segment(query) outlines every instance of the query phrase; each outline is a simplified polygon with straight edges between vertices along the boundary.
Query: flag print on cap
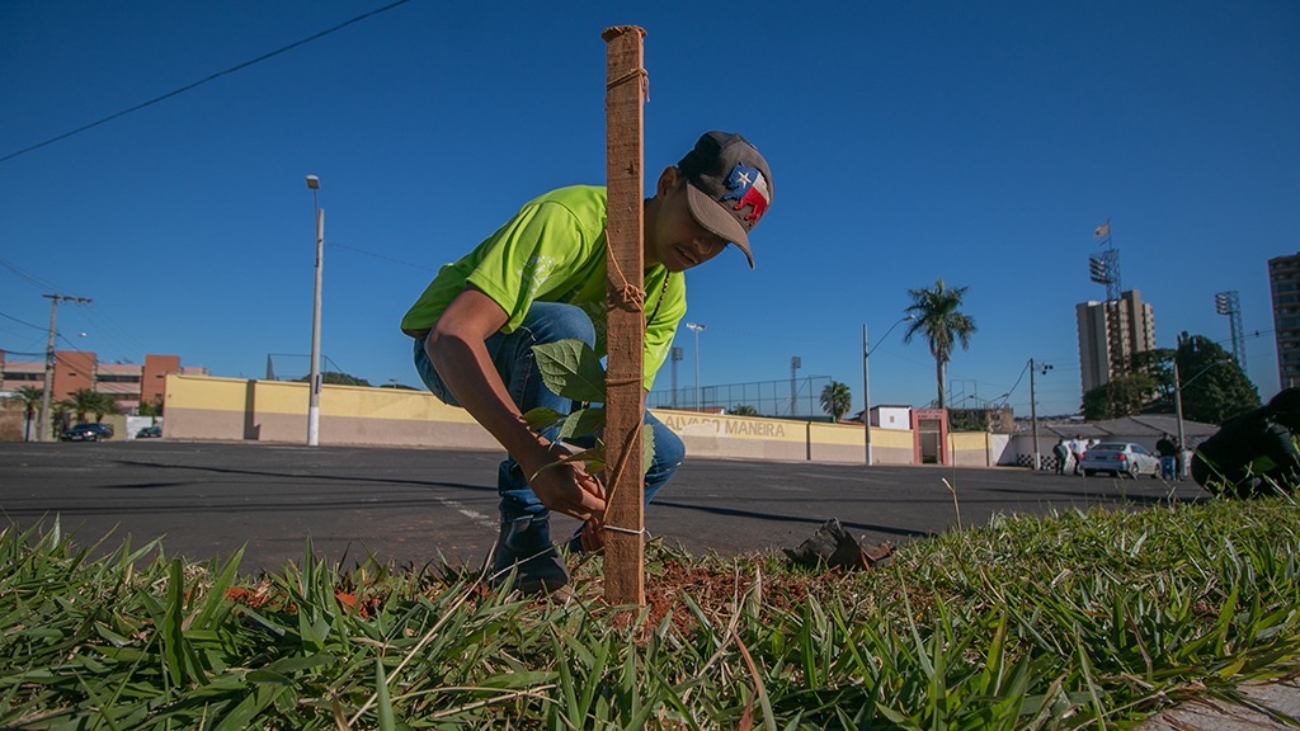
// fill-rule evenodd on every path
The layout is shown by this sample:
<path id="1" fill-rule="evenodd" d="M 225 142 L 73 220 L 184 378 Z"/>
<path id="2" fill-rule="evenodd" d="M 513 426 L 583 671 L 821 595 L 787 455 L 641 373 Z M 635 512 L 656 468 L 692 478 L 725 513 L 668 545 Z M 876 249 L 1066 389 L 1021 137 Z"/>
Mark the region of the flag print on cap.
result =
<path id="1" fill-rule="evenodd" d="M 772 202 L 774 186 L 767 162 L 754 146 L 739 134 L 714 131 L 702 135 L 692 150 L 678 163 L 677 168 L 687 180 L 687 198 L 692 215 L 701 226 L 728 242 L 733 243 L 744 252 L 752 269 L 754 265 L 748 234 L 765 214 Z"/>
<path id="2" fill-rule="evenodd" d="M 752 229 L 766 211 L 770 197 L 766 179 L 756 167 L 750 167 L 738 162 L 728 177 L 726 184 L 731 191 L 724 196 L 722 200 L 737 200 L 733 210 L 743 210 L 747 205 L 753 209 L 743 217 L 743 221 Z"/>

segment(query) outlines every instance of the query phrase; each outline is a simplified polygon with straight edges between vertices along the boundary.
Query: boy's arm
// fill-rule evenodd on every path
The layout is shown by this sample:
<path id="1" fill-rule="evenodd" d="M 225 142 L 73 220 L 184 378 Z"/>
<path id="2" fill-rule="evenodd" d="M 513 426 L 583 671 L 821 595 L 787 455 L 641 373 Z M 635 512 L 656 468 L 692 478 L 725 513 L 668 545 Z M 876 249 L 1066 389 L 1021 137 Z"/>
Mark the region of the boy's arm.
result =
<path id="1" fill-rule="evenodd" d="M 1300 476 L 1300 454 L 1289 430 L 1278 424 L 1270 424 L 1264 442 L 1264 452 L 1277 466 L 1282 472 L 1290 477 Z"/>
<path id="2" fill-rule="evenodd" d="M 564 465 L 541 470 L 559 459 L 563 452 L 529 428 L 520 411 L 509 395 L 487 352 L 484 341 L 506 324 L 508 315 L 495 301 L 476 288 L 468 286 L 450 304 L 438 319 L 425 342 L 425 349 L 432 363 L 461 406 L 493 436 L 519 464 L 535 494 L 547 508 L 585 520 L 594 517 L 602 520 L 605 506 L 600 485 L 577 466 Z"/>

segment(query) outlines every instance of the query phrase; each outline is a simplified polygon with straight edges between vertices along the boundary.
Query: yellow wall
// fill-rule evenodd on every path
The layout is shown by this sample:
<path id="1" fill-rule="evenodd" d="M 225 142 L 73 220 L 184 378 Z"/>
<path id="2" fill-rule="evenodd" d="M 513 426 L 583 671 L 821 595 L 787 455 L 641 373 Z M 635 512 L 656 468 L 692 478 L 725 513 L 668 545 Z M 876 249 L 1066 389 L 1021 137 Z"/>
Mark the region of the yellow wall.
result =
<path id="1" fill-rule="evenodd" d="M 306 443 L 309 392 L 306 384 L 169 374 L 166 383 L 164 436 L 171 438 Z M 462 409 L 448 406 L 427 392 L 363 387 L 324 385 L 320 396 L 320 443 L 500 450 L 499 444 Z M 656 409 L 653 413 L 682 438 L 689 455 L 739 459 L 860 463 L 865 461 L 864 433 L 860 426 L 712 414 Z M 871 429 L 873 454 L 876 464 L 912 464 L 915 441 L 911 430 Z M 988 450 L 985 434 L 953 434 L 953 452 L 961 464 L 986 464 Z"/>
<path id="2" fill-rule="evenodd" d="M 990 460 L 991 449 L 990 434 L 985 432 L 949 432 L 949 445 L 952 462 L 955 466 L 988 466 L 992 464 Z"/>

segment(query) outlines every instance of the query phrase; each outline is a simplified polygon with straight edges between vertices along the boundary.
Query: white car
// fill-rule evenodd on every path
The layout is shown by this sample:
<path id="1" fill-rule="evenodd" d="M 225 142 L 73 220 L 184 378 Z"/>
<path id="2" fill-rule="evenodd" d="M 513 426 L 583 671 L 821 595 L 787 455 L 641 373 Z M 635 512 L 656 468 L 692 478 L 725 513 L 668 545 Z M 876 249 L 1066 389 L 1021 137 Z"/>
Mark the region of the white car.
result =
<path id="1" fill-rule="evenodd" d="M 1142 474 L 1148 474 L 1154 479 L 1160 476 L 1160 460 L 1146 448 L 1137 443 L 1102 442 L 1087 449 L 1080 459 L 1080 466 L 1086 476 L 1092 476 L 1100 472 L 1110 473 L 1116 477 L 1126 476 L 1135 478 Z"/>

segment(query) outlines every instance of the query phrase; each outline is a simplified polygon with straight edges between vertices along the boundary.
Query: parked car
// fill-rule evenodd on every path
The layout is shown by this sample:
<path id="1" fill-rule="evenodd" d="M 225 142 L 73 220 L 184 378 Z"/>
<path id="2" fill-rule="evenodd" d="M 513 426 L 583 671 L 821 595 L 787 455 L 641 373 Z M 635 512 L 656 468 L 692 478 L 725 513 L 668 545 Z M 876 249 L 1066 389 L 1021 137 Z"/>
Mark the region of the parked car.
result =
<path id="1" fill-rule="evenodd" d="M 114 432 L 112 425 L 100 423 L 79 423 L 64 431 L 60 437 L 61 441 L 96 441 L 113 438 Z"/>
<path id="2" fill-rule="evenodd" d="M 1160 459 L 1143 446 L 1135 443 L 1103 442 L 1087 449 L 1080 460 L 1080 464 L 1085 476 L 1092 476 L 1100 472 L 1110 473 L 1116 477 L 1126 476 L 1135 478 L 1142 474 L 1148 474 L 1154 479 L 1160 476 Z"/>
<path id="3" fill-rule="evenodd" d="M 137 432 L 136 437 L 138 439 L 151 438 L 158 438 L 162 437 L 162 427 L 159 425 L 154 425 L 152 426 L 144 427 Z"/>

